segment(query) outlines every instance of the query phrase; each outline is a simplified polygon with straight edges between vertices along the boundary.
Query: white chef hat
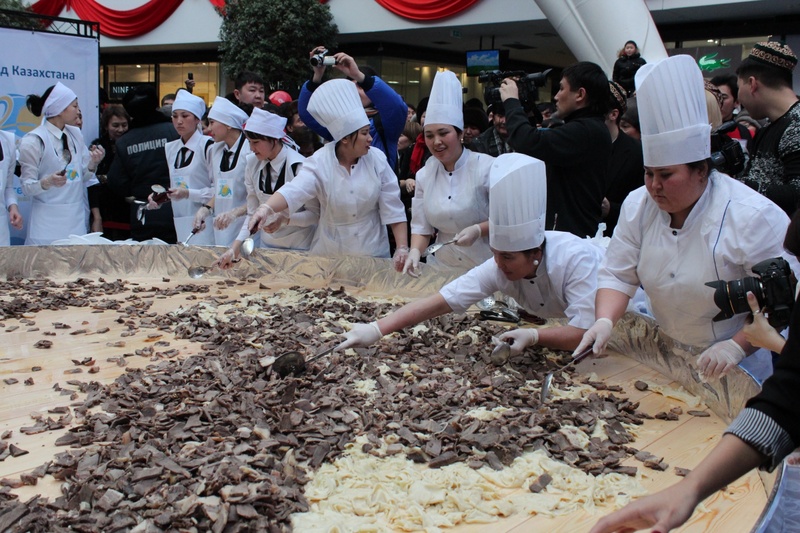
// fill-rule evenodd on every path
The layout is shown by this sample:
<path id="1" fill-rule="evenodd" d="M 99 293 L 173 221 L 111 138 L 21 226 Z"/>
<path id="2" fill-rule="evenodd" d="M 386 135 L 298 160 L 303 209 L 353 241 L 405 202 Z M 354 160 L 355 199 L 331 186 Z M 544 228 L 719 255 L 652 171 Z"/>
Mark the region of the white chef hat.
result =
<path id="1" fill-rule="evenodd" d="M 445 70 L 436 73 L 432 86 L 426 111 L 425 124 L 445 124 L 452 125 L 461 130 L 464 128 L 463 113 L 463 92 L 461 83 L 453 72 Z"/>
<path id="2" fill-rule="evenodd" d="M 498 251 L 511 252 L 523 251 L 539 247 L 544 240 L 547 191 L 545 163 L 540 160 L 518 153 L 509 153 L 498 156 L 490 168 L 489 215 L 489 242 L 491 247 Z"/>
<path id="3" fill-rule="evenodd" d="M 635 80 L 644 162 L 647 167 L 662 167 L 704 160 L 710 157 L 710 137 L 711 127 L 709 122 L 702 74 L 694 59 L 687 55 L 678 55 L 642 66 L 635 75 Z"/>
<path id="4" fill-rule="evenodd" d="M 334 141 L 338 141 L 344 137 L 368 125 L 369 121 L 363 107 L 357 88 L 353 82 L 340 78 L 330 80 L 319 86 L 312 94 L 307 107 L 308 112 L 322 125 L 328 129 Z"/>
<path id="5" fill-rule="evenodd" d="M 217 96 L 214 101 L 213 105 L 209 111 L 208 118 L 226 125 L 235 129 L 242 130 L 245 122 L 248 120 L 248 115 L 243 110 L 226 98 Z"/>
<path id="6" fill-rule="evenodd" d="M 245 131 L 262 135 L 269 138 L 280 139 L 285 136 L 284 129 L 288 120 L 284 117 L 281 117 L 272 113 L 258 108 L 254 108 L 252 114 L 247 120 L 244 126 Z"/>
<path id="7" fill-rule="evenodd" d="M 64 85 L 60 82 L 57 82 L 53 87 L 44 104 L 42 109 L 43 115 L 47 118 L 57 116 L 67 108 L 73 101 L 77 99 L 77 95 L 69 88 Z"/>
<path id="8" fill-rule="evenodd" d="M 192 94 L 185 90 L 180 90 L 177 94 L 172 106 L 172 111 L 183 110 L 187 111 L 195 115 L 198 119 L 202 119 L 206 110 L 206 106 L 204 100 L 201 98 Z"/>

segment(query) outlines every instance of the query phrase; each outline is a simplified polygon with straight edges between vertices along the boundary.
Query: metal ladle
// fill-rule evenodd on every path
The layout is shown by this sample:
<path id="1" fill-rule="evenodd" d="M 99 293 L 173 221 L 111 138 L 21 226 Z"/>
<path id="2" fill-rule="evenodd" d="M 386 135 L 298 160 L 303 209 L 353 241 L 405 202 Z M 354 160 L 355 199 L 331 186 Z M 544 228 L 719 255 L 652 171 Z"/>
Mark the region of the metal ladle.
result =
<path id="1" fill-rule="evenodd" d="M 202 277 L 205 273 L 217 267 L 217 263 L 216 262 L 211 265 L 205 266 L 195 266 L 189 267 L 188 272 L 189 276 L 194 279 L 198 279 Z M 233 263 L 238 263 L 241 259 L 236 258 L 231 261 Z"/>
<path id="2" fill-rule="evenodd" d="M 292 351 L 284 353 L 276 358 L 272 365 L 272 370 L 278 374 L 282 378 L 292 375 L 296 376 L 304 372 L 307 364 L 331 353 L 336 349 L 337 345 L 325 350 L 307 359 L 298 351 Z"/>
<path id="3" fill-rule="evenodd" d="M 239 251 L 240 256 L 248 260 L 254 250 L 255 245 L 252 237 L 258 230 L 258 225 L 250 231 L 250 236 L 243 241 Z"/>
<path id="4" fill-rule="evenodd" d="M 548 398 L 551 385 L 554 375 L 563 371 L 568 367 L 572 365 L 577 364 L 593 352 L 593 346 L 588 347 L 574 357 L 571 361 L 559 368 L 547 374 L 543 381 L 541 392 L 541 403 L 545 403 Z"/>
<path id="5" fill-rule="evenodd" d="M 444 246 L 452 244 L 455 242 L 455 238 L 443 243 L 435 243 L 427 247 L 420 257 L 425 257 L 436 252 Z"/>

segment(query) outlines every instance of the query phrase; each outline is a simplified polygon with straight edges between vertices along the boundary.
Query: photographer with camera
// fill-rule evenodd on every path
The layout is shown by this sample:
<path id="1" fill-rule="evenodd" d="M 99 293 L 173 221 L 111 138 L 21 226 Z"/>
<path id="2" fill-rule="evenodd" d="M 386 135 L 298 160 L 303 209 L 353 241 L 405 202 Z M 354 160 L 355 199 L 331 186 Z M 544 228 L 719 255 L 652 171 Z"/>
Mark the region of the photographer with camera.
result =
<path id="1" fill-rule="evenodd" d="M 701 463 L 679 482 L 657 493 L 646 496 L 603 518 L 591 529 L 590 533 L 607 533 L 645 529 L 666 533 L 682 525 L 690 519 L 696 506 L 705 499 L 754 468 L 772 471 L 800 444 L 800 360 L 800 306 L 795 306 L 791 318 L 788 338 L 777 361 L 773 375 L 763 383 L 761 392 L 750 400 L 726 430 L 719 443 Z M 800 254 L 800 211 L 796 211 L 786 233 L 784 244 L 786 251 L 795 256 Z M 762 322 L 770 329 L 753 295 L 748 293 L 748 300 L 755 322 Z"/>
<path id="2" fill-rule="evenodd" d="M 593 344 L 595 354 L 604 351 L 610 337 L 613 325 L 624 313 L 629 299 L 640 285 L 647 294 L 651 312 L 663 333 L 684 344 L 706 348 L 697 359 L 697 367 L 706 379 L 718 378 L 755 350 L 746 340 L 742 331 L 746 315 L 736 315 L 715 321 L 718 310 L 713 295 L 703 282 L 737 279 L 749 276 L 762 261 L 785 255 L 781 245 L 789 220 L 778 206 L 739 182 L 713 168 L 710 158 L 711 129 L 708 123 L 702 74 L 691 56 L 679 55 L 643 67 L 636 73 L 636 80 L 645 170 L 645 186 L 632 192 L 623 203 L 619 221 L 598 277 L 595 325 L 587 331 L 578 350 Z M 797 260 L 786 257 L 793 270 L 798 271 Z"/>
<path id="3" fill-rule="evenodd" d="M 555 100 L 559 117 L 565 121 L 565 125 L 552 129 L 539 129 L 529 121 L 525 106 L 533 110 L 536 104 L 523 97 L 525 92 L 531 92 L 525 76 L 518 80 L 507 78 L 500 84 L 499 91 L 505 110 L 506 126 L 509 133 L 509 145 L 515 150 L 546 162 L 548 182 L 547 228 L 570 232 L 580 237 L 594 235 L 601 220 L 601 208 L 604 197 L 607 170 L 612 147 L 611 137 L 605 123 L 605 115 L 609 106 L 609 92 L 608 81 L 602 69 L 594 63 L 580 62 L 564 68 Z M 526 89 L 521 92 L 520 85 Z"/>
<path id="4" fill-rule="evenodd" d="M 329 142 L 333 139 L 328 129 L 321 125 L 308 111 L 308 105 L 311 95 L 321 84 L 327 67 L 329 66 L 340 71 L 356 84 L 361 101 L 369 120 L 372 146 L 379 149 L 386 155 L 386 159 L 392 169 L 396 171 L 397 159 L 397 143 L 404 128 L 408 112 L 408 108 L 402 97 L 387 84 L 369 67 L 360 68 L 352 57 L 342 52 L 327 56 L 328 50 L 322 46 L 317 46 L 310 52 L 310 62 L 314 70 L 313 78 L 303 85 L 299 96 L 298 111 L 304 124 Z"/>

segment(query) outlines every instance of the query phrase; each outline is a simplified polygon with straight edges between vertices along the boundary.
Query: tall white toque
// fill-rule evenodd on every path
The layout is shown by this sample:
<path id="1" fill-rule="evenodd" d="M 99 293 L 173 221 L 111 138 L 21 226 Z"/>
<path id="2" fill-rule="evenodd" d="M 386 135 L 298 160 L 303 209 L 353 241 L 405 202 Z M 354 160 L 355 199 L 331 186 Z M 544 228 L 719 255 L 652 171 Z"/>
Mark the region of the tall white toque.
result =
<path id="1" fill-rule="evenodd" d="M 708 117 L 702 74 L 693 57 L 686 55 L 678 55 L 642 66 L 635 75 L 635 81 L 644 163 L 647 167 L 662 167 L 704 160 L 710 157 L 710 138 L 711 128 Z"/>
<path id="2" fill-rule="evenodd" d="M 319 86 L 312 94 L 307 107 L 309 113 L 321 124 L 327 128 L 335 142 L 369 124 L 369 120 L 364 109 L 355 84 L 345 79 L 332 79 Z"/>
<path id="3" fill-rule="evenodd" d="M 202 119 L 206 111 L 206 106 L 204 100 L 201 98 L 192 94 L 185 90 L 180 90 L 177 94 L 172 106 L 172 111 L 182 110 L 187 111 L 195 115 L 198 119 Z"/>
<path id="4" fill-rule="evenodd" d="M 268 138 L 277 139 L 282 139 L 285 135 L 284 129 L 288 120 L 284 117 L 281 117 L 272 113 L 255 107 L 251 115 L 243 127 L 245 131 L 262 135 Z"/>
<path id="5" fill-rule="evenodd" d="M 490 170 L 489 219 L 489 244 L 495 250 L 507 252 L 519 252 L 539 247 L 545 239 L 545 221 L 547 198 L 547 182 L 545 165 L 543 161 L 518 153 L 508 153 L 497 156 Z"/>
<path id="6" fill-rule="evenodd" d="M 433 82 L 426 112 L 425 124 L 449 124 L 461 130 L 464 130 L 463 111 L 463 92 L 461 83 L 453 72 L 445 70 L 437 72 Z"/>
<path id="7" fill-rule="evenodd" d="M 213 105 L 209 111 L 208 118 L 221 123 L 238 130 L 242 130 L 245 122 L 249 119 L 247 113 L 224 97 L 217 96 L 214 101 Z"/>

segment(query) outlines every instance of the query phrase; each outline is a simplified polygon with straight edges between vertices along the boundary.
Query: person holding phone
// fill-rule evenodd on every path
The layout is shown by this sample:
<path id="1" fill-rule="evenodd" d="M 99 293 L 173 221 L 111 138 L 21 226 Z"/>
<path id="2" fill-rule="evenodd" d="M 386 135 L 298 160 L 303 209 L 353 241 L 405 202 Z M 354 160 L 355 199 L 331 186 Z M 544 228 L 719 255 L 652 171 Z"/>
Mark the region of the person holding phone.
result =
<path id="1" fill-rule="evenodd" d="M 33 94 L 28 95 L 26 103 L 29 110 L 37 117 L 44 115 L 45 119 L 40 126 L 25 135 L 20 143 L 19 160 L 21 167 L 20 179 L 24 194 L 31 197 L 31 206 L 29 230 L 25 244 L 44 245 L 73 235 L 84 235 L 88 232 L 89 214 L 87 186 L 98 183 L 94 173 L 105 155 L 103 147 L 93 145 L 87 148 L 80 130 L 70 124 L 75 122 L 79 112 L 77 94 L 59 82 L 46 90 L 41 96 Z"/>

